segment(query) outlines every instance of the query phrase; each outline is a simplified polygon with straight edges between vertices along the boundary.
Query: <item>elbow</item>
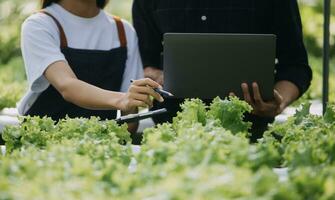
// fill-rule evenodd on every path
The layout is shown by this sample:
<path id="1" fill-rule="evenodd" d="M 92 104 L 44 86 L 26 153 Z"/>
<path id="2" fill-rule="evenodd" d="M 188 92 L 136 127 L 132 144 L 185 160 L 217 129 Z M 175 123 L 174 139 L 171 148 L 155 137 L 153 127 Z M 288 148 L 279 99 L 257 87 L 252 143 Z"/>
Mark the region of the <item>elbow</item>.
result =
<path id="1" fill-rule="evenodd" d="M 72 102 L 73 100 L 73 94 L 74 94 L 72 89 L 73 83 L 72 85 L 73 81 L 74 80 L 64 80 L 58 87 L 58 91 L 61 95 L 65 101 Z"/>
<path id="2" fill-rule="evenodd" d="M 64 91 L 62 92 L 61 93 L 61 94 L 64 100 L 68 102 L 72 102 L 72 99 L 70 93 L 68 91 Z"/>

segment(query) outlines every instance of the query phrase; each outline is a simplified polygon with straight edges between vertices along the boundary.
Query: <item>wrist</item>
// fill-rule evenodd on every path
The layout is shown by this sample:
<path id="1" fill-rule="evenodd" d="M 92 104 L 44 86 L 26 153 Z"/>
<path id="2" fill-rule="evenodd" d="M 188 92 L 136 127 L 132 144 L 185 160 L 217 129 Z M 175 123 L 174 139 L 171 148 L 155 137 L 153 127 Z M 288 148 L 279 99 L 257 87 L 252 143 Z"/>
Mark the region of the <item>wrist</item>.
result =
<path id="1" fill-rule="evenodd" d="M 109 102 L 108 103 L 110 107 L 115 109 L 118 110 L 125 110 L 124 105 L 123 107 L 124 98 L 126 94 L 127 93 L 117 92 L 110 92 Z"/>
<path id="2" fill-rule="evenodd" d="M 282 104 L 286 107 L 290 105 L 293 102 L 298 99 L 299 95 L 299 90 L 297 86 L 295 84 L 288 81 L 278 81 L 275 86 L 275 90 L 281 95 L 283 99 L 283 103 Z"/>

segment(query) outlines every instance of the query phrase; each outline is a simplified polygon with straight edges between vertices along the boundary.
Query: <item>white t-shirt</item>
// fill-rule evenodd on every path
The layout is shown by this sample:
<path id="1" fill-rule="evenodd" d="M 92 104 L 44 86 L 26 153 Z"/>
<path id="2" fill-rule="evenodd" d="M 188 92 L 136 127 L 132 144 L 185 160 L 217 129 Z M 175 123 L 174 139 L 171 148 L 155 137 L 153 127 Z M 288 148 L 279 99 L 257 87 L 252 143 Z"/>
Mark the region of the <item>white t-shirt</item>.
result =
<path id="1" fill-rule="evenodd" d="M 29 87 L 28 91 L 18 104 L 18 110 L 21 115 L 25 114 L 33 104 L 41 93 L 48 88 L 50 84 L 45 77 L 44 73 L 48 66 L 58 61 L 66 61 L 66 60 L 60 49 L 60 40 L 59 29 L 51 17 L 41 13 L 36 13 L 25 20 L 22 26 L 21 42 L 21 46 Z M 55 3 L 45 9 L 58 20 L 62 26 L 66 35 L 69 47 L 79 49 L 102 50 L 108 50 L 120 47 L 120 43 L 116 23 L 112 17 L 108 15 L 105 11 L 101 10 L 99 14 L 92 18 L 83 18 L 72 14 L 59 5 Z M 123 20 L 128 44 L 128 56 L 124 73 L 123 80 L 121 87 L 121 92 L 125 92 L 129 89 L 131 79 L 139 79 L 143 77 L 143 69 L 138 47 L 138 39 L 135 31 L 131 25 L 127 22 Z"/>

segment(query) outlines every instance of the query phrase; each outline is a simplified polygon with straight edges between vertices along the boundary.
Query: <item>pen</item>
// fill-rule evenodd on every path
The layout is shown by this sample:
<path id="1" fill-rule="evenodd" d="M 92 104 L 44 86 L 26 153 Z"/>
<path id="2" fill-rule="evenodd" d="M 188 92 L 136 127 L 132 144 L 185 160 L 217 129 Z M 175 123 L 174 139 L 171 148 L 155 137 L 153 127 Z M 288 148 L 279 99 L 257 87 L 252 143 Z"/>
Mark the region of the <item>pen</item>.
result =
<path id="1" fill-rule="evenodd" d="M 164 97 L 172 97 L 175 95 L 171 94 L 171 93 L 159 88 L 154 88 L 153 90 L 157 93 Z"/>
<path id="2" fill-rule="evenodd" d="M 162 89 L 158 88 L 153 88 L 154 91 L 164 97 L 172 97 L 175 96 L 171 93 Z M 133 80 L 131 80 L 131 83 L 135 81 Z"/>

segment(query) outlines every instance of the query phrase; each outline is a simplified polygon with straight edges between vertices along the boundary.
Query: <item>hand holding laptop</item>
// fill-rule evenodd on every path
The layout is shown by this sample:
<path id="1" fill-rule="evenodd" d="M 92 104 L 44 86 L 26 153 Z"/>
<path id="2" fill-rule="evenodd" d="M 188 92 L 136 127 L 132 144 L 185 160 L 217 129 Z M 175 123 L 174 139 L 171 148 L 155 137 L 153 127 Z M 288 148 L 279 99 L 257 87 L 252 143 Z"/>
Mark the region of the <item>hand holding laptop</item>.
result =
<path id="1" fill-rule="evenodd" d="M 241 86 L 243 92 L 244 100 L 250 104 L 253 108 L 253 109 L 252 113 L 258 116 L 271 117 L 273 117 L 279 114 L 283 111 L 284 107 L 283 102 L 283 97 L 279 94 L 277 90 L 274 90 L 274 99 L 269 101 L 264 101 L 261 95 L 258 84 L 256 83 L 252 83 L 252 86 L 249 87 L 247 83 L 242 83 Z M 252 96 L 250 92 L 249 93 L 249 88 L 252 88 L 253 94 Z"/>
<path id="2" fill-rule="evenodd" d="M 242 99 L 244 98 L 254 109 L 253 114 L 262 117 L 274 117 L 283 111 L 288 105 L 299 97 L 299 90 L 294 84 L 288 81 L 280 81 L 275 83 L 276 35 L 252 34 L 223 34 L 183 33 L 169 33 L 164 35 L 164 88 L 174 94 L 176 98 L 200 98 L 205 100 L 209 100 L 219 96 L 223 98 L 229 95 L 229 92 L 233 92 Z"/>
<path id="3" fill-rule="evenodd" d="M 282 81 L 275 84 L 274 95 L 274 99 L 269 101 L 264 101 L 260 92 L 258 84 L 254 82 L 250 87 L 247 83 L 242 83 L 241 86 L 243 93 L 244 100 L 250 104 L 253 108 L 252 113 L 258 116 L 267 117 L 274 117 L 283 112 L 284 109 L 299 96 L 299 92 L 297 87 L 287 81 Z M 232 91 L 229 95 L 236 96 Z M 284 90 L 286 91 L 286 95 L 282 95 Z M 252 89 L 252 93 L 250 93 L 250 89 Z"/>

